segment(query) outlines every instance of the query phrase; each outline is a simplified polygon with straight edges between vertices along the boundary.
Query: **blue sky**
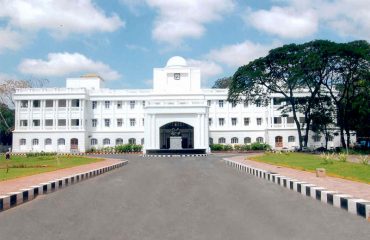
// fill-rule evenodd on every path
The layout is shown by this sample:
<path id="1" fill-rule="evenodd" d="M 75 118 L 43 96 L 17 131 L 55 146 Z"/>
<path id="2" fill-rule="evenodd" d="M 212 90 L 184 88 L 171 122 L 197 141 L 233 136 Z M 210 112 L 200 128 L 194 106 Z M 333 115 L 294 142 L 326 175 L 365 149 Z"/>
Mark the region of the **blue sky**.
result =
<path id="1" fill-rule="evenodd" d="M 269 49 L 289 43 L 300 43 L 316 39 L 327 39 L 339 42 L 345 42 L 360 39 L 370 40 L 370 0 L 272 0 L 268 1 L 246 0 L 94 0 L 0 0 L 0 80 L 12 78 L 23 79 L 49 79 L 49 87 L 64 86 L 66 77 L 75 77 L 87 73 L 99 73 L 106 81 L 106 86 L 110 88 L 151 88 L 152 68 L 164 66 L 170 56 L 179 55 L 187 59 L 189 65 L 201 67 L 204 87 L 209 87 L 218 78 L 232 75 L 238 67 L 267 54 Z"/>

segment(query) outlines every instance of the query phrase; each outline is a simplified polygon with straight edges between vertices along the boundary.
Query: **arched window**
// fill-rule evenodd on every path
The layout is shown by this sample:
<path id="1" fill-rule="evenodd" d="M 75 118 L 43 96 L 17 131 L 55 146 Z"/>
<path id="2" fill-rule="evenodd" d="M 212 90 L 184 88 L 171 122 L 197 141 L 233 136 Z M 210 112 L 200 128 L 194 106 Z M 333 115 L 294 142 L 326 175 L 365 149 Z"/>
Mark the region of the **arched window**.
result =
<path id="1" fill-rule="evenodd" d="M 20 145 L 26 145 L 26 139 L 20 139 Z"/>
<path id="2" fill-rule="evenodd" d="M 244 144 L 250 144 L 251 142 L 251 138 L 249 137 L 245 137 L 244 140 Z"/>
<path id="3" fill-rule="evenodd" d="M 144 138 L 142 138 L 141 141 L 141 145 L 144 145 Z"/>
<path id="4" fill-rule="evenodd" d="M 233 137 L 232 139 L 231 137 L 231 143 L 233 144 L 237 144 L 238 142 L 238 138 L 237 137 Z"/>
<path id="5" fill-rule="evenodd" d="M 97 145 L 98 144 L 98 140 L 96 138 L 92 138 L 91 141 L 91 145 Z"/>
<path id="6" fill-rule="evenodd" d="M 209 138 L 209 145 L 212 145 L 213 143 L 213 138 Z"/>
<path id="7" fill-rule="evenodd" d="M 116 145 L 123 145 L 123 139 L 121 138 L 117 138 L 116 141 Z"/>
<path id="8" fill-rule="evenodd" d="M 65 145 L 65 139 L 63 138 L 59 138 L 58 141 L 58 145 Z"/>
<path id="9" fill-rule="evenodd" d="M 332 142 L 334 140 L 333 136 L 329 135 L 327 138 L 329 142 Z"/>
<path id="10" fill-rule="evenodd" d="M 295 142 L 295 137 L 293 136 L 289 136 L 288 138 L 288 142 Z"/>
<path id="11" fill-rule="evenodd" d="M 51 145 L 52 143 L 52 139 L 48 138 L 46 139 L 45 140 L 45 145 Z"/>
<path id="12" fill-rule="evenodd" d="M 312 138 L 314 141 L 315 142 L 320 142 L 321 140 L 321 136 L 319 135 L 313 135 Z"/>
<path id="13" fill-rule="evenodd" d="M 37 139 L 33 139 L 32 141 L 32 145 L 39 145 L 39 140 Z"/>
<path id="14" fill-rule="evenodd" d="M 259 143 L 263 143 L 264 140 L 263 137 L 257 137 L 256 141 Z"/>
<path id="15" fill-rule="evenodd" d="M 103 140 L 103 145 L 110 145 L 110 139 L 106 138 L 104 139 Z"/>
<path id="16" fill-rule="evenodd" d="M 130 138 L 128 142 L 130 143 L 128 144 L 136 144 L 136 139 L 134 138 Z"/>
<path id="17" fill-rule="evenodd" d="M 218 143 L 221 144 L 222 144 L 226 143 L 226 139 L 223 137 L 222 137 L 218 139 Z"/>

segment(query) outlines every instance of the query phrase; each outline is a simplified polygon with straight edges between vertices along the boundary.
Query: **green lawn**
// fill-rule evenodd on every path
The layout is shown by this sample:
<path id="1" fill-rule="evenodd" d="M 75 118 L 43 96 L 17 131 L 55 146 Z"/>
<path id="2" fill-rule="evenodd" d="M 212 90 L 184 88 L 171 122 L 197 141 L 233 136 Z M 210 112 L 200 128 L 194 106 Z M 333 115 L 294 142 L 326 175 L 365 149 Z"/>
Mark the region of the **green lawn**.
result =
<path id="1" fill-rule="evenodd" d="M 322 158 L 318 155 L 302 153 L 267 153 L 262 156 L 258 156 L 250 158 L 251 160 L 268 163 L 270 164 L 292 168 L 306 171 L 315 172 L 316 168 L 326 168 L 327 175 L 337 177 L 368 183 L 370 183 L 370 165 L 358 164 L 359 163 L 343 162 L 335 161 L 331 164 L 326 164 Z"/>
<path id="2" fill-rule="evenodd" d="M 5 160 L 5 156 L 3 154 L 0 158 L 0 181 L 2 181 L 20 177 L 38 174 L 40 173 L 54 171 L 59 169 L 68 168 L 81 165 L 102 161 L 103 159 L 88 158 L 79 156 L 40 156 L 34 157 L 16 156 L 12 156 L 10 160 Z M 9 170 L 7 173 L 7 164 L 9 166 Z"/>

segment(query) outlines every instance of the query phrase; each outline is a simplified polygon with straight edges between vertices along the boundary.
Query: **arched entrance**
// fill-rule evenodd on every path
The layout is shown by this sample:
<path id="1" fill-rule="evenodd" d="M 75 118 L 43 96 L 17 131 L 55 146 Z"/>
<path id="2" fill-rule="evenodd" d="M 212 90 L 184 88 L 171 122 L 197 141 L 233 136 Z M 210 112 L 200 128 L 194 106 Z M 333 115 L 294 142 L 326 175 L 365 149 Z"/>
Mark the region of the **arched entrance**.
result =
<path id="1" fill-rule="evenodd" d="M 72 138 L 70 141 L 70 146 L 71 150 L 77 150 L 78 148 L 78 139 L 76 138 Z"/>
<path id="2" fill-rule="evenodd" d="M 281 136 L 276 136 L 275 139 L 275 147 L 283 147 L 283 137 Z"/>
<path id="3" fill-rule="evenodd" d="M 182 143 L 181 142 L 182 149 L 193 149 L 194 147 L 194 129 L 192 126 L 182 122 L 171 122 L 160 127 L 160 149 L 170 149 L 170 139 L 171 135 L 177 135 L 181 137 Z"/>

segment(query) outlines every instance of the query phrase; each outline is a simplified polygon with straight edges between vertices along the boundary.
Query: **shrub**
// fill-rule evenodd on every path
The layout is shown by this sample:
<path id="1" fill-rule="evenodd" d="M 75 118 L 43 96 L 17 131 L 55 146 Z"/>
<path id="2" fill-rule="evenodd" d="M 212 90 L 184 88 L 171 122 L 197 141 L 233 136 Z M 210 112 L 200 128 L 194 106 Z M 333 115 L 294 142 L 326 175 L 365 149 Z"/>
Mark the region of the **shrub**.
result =
<path id="1" fill-rule="evenodd" d="M 320 157 L 324 160 L 324 164 L 333 164 L 334 162 L 335 156 L 334 152 L 333 154 L 326 153 L 328 154 L 323 153 L 319 155 L 321 156 Z"/>
<path id="2" fill-rule="evenodd" d="M 223 150 L 226 151 L 232 151 L 233 150 L 233 146 L 229 144 L 227 144 L 223 146 Z"/>
<path id="3" fill-rule="evenodd" d="M 247 144 L 243 144 L 245 145 L 241 145 L 241 150 L 243 151 L 247 151 L 251 150 L 251 145 Z"/>
<path id="4" fill-rule="evenodd" d="M 242 147 L 242 145 L 236 144 L 234 146 L 234 150 L 240 151 Z"/>
<path id="5" fill-rule="evenodd" d="M 272 148 L 267 144 L 265 143 L 253 142 L 255 143 L 252 143 L 250 147 L 251 147 L 251 150 L 268 150 Z"/>
<path id="6" fill-rule="evenodd" d="M 211 151 L 222 151 L 223 149 L 223 145 L 221 144 L 211 144 L 210 147 Z"/>
<path id="7" fill-rule="evenodd" d="M 369 160 L 367 155 L 361 155 L 360 158 L 360 162 L 365 165 L 368 165 L 369 164 Z"/>
<path id="8" fill-rule="evenodd" d="M 339 154 L 338 155 L 338 160 L 341 162 L 347 162 L 347 157 L 349 156 L 345 155 L 347 154 L 341 153 Z"/>
<path id="9" fill-rule="evenodd" d="M 26 153 L 26 157 L 32 157 L 47 156 L 53 156 L 58 154 L 55 152 L 28 152 L 30 153 Z"/>
<path id="10" fill-rule="evenodd" d="M 123 145 L 119 145 L 115 146 L 115 151 L 119 153 L 134 152 L 138 152 L 142 151 L 142 145 L 130 144 L 121 144 Z"/>

